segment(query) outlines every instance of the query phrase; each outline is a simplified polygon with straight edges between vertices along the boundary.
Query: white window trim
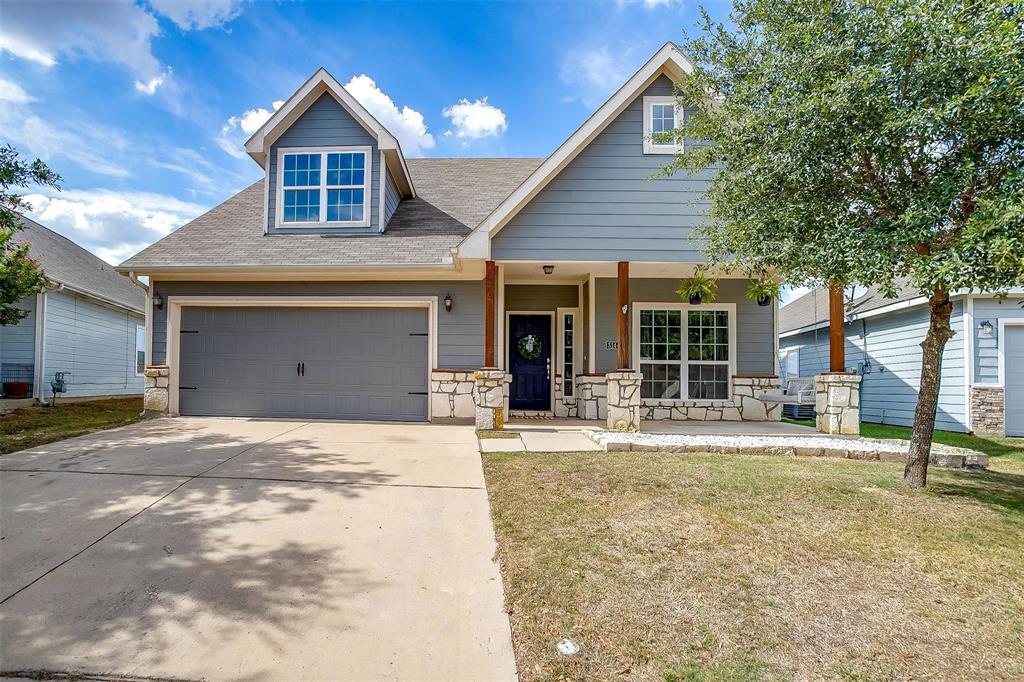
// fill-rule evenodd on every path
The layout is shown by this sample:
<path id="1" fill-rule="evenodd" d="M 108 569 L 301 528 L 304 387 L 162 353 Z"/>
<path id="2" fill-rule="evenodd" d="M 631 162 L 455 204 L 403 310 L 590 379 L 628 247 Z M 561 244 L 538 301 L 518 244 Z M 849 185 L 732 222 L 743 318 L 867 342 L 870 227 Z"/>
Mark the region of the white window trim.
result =
<path id="1" fill-rule="evenodd" d="M 643 154 L 662 154 L 667 155 L 680 153 L 684 152 L 684 144 L 682 140 L 677 143 L 659 144 L 653 140 L 652 123 L 652 109 L 654 105 L 674 104 L 674 128 L 678 128 L 683 119 L 683 109 L 677 105 L 676 99 L 672 96 L 643 96 L 643 128 L 644 132 L 643 149 Z"/>
<path id="2" fill-rule="evenodd" d="M 1006 328 L 1024 326 L 1024 320 L 1012 318 L 1000 318 L 997 324 L 997 372 L 998 382 L 995 386 L 1002 387 L 1005 391 L 1006 383 Z M 975 384 L 975 386 L 982 386 L 982 384 Z"/>
<path id="3" fill-rule="evenodd" d="M 736 303 L 705 304 L 695 305 L 680 303 L 634 302 L 632 306 L 631 349 L 633 366 L 640 373 L 640 312 L 646 310 L 680 311 L 682 317 L 680 373 L 680 398 L 676 399 L 663 398 L 647 399 L 680 403 L 689 402 L 698 405 L 719 403 L 733 400 L 733 378 L 736 372 Z M 725 311 L 729 313 L 728 336 L 729 357 L 728 366 L 727 397 L 722 399 L 691 399 L 687 397 L 689 393 L 688 366 L 692 363 L 687 359 L 686 344 L 688 327 L 687 312 L 692 311 Z M 695 361 L 691 364 L 724 364 L 719 362 Z"/>
<path id="4" fill-rule="evenodd" d="M 144 376 L 144 372 L 149 356 L 149 334 L 146 325 L 142 325 L 136 324 L 135 344 L 132 362 L 133 362 L 134 374 L 137 377 Z M 144 354 L 143 372 L 137 372 L 138 349 L 138 336 L 139 330 L 142 330 L 144 335 L 143 340 L 143 346 L 142 350 Z"/>
<path id="5" fill-rule="evenodd" d="M 574 377 L 566 377 L 564 363 L 564 319 L 566 315 L 571 315 L 573 319 L 573 341 L 572 348 L 574 373 L 579 372 L 579 359 L 577 338 L 579 333 L 579 307 L 566 308 L 560 307 L 557 310 L 557 339 L 556 348 L 557 354 L 556 373 L 562 377 L 562 394 L 563 400 L 570 396 L 574 401 L 576 397 L 574 382 Z M 565 390 L 567 379 L 572 383 L 572 395 L 567 397 Z"/>
<path id="6" fill-rule="evenodd" d="M 276 211 L 275 228 L 282 229 L 337 227 L 369 227 L 371 223 L 370 209 L 371 205 L 372 146 L 328 146 L 326 147 L 283 147 L 278 149 L 276 172 Z M 327 209 L 327 153 L 362 153 L 364 157 L 364 182 L 361 188 L 363 192 L 363 221 L 326 221 Z M 283 183 L 284 165 L 283 159 L 286 154 L 320 154 L 321 158 L 320 172 L 321 180 L 319 187 L 320 197 L 320 221 L 283 222 L 284 201 L 283 200 L 285 188 Z M 290 187 L 286 189 L 313 189 L 313 187 Z M 342 188 L 358 189 L 358 186 L 343 186 Z M 330 187 L 335 190 L 340 187 Z"/>

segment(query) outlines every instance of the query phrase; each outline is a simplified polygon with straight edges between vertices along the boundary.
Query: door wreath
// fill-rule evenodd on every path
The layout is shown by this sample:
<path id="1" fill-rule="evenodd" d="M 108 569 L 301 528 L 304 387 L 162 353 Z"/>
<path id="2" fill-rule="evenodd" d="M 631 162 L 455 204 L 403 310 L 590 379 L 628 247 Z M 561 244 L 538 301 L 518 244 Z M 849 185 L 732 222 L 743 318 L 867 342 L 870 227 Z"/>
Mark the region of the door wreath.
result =
<path id="1" fill-rule="evenodd" d="M 541 356 L 542 350 L 542 343 L 540 339 L 533 334 L 529 334 L 519 339 L 517 343 L 517 351 L 520 357 L 527 360 L 534 360 Z"/>

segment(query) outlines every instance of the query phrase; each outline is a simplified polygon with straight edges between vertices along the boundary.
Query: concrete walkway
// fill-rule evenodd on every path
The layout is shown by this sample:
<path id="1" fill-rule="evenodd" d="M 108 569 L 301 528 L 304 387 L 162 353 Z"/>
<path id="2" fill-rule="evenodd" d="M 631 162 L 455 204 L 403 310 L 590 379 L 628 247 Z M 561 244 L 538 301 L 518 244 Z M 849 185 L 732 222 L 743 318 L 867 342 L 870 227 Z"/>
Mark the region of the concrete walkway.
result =
<path id="1" fill-rule="evenodd" d="M 0 457 L 3 538 L 0 542 L 0 659 L 3 671 L 70 671 L 156 678 L 229 680 L 442 679 L 515 679 L 515 667 L 480 460 L 472 427 L 181 418 L 143 423 Z"/>

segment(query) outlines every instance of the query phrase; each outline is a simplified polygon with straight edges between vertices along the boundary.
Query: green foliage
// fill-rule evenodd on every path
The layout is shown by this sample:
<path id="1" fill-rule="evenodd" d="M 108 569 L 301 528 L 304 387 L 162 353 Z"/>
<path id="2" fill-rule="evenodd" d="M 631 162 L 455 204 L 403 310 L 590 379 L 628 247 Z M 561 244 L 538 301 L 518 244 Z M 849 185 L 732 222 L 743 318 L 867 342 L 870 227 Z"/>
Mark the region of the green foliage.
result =
<path id="1" fill-rule="evenodd" d="M 717 281 L 711 277 L 702 269 L 698 268 L 692 277 L 680 279 L 680 287 L 675 291 L 682 301 L 687 301 L 694 297 L 700 297 L 702 303 L 710 303 L 716 301 Z"/>
<path id="2" fill-rule="evenodd" d="M 28 244 L 14 244 L 14 236 L 21 227 L 20 213 L 32 209 L 21 195 L 11 191 L 12 188 L 26 188 L 33 184 L 43 185 L 59 189 L 60 177 L 38 159 L 31 163 L 19 159 L 17 152 L 11 145 L 0 148 L 0 325 L 14 325 L 25 316 L 26 312 L 15 307 L 16 302 L 43 289 L 49 282 L 36 261 L 30 257 Z"/>
<path id="3" fill-rule="evenodd" d="M 790 283 L 856 282 L 879 285 L 885 294 L 907 280 L 925 295 L 965 288 L 993 292 L 1024 283 L 1024 5 L 1020 0 L 735 0 L 730 29 L 704 16 L 699 35 L 685 42 L 684 50 L 696 66 L 692 77 L 680 85 L 680 98 L 693 113 L 686 119 L 685 137 L 709 140 L 713 144 L 689 147 L 667 170 L 715 167 L 719 171 L 709 194 L 712 221 L 702 231 L 711 261 L 732 267 L 774 272 Z"/>
<path id="4" fill-rule="evenodd" d="M 745 296 L 748 300 L 755 301 L 759 301 L 766 298 L 771 299 L 777 298 L 780 290 L 780 286 L 778 282 L 772 279 L 764 277 L 750 278 Z"/>

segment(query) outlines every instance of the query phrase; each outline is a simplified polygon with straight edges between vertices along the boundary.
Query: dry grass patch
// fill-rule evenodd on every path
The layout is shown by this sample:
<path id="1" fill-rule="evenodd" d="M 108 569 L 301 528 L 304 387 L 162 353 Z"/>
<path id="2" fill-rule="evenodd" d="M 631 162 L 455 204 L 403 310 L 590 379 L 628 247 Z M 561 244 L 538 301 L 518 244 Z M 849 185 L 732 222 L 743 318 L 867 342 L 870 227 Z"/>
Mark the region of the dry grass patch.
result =
<path id="1" fill-rule="evenodd" d="M 520 670 L 524 679 L 949 679 L 1021 679 L 1024 666 L 1024 463 L 1006 460 L 987 473 L 933 471 L 930 489 L 918 493 L 900 487 L 900 467 L 871 462 L 635 453 L 555 455 L 517 453 L 483 456 Z M 566 636 L 583 647 L 575 658 L 560 657 L 553 645 Z"/>

